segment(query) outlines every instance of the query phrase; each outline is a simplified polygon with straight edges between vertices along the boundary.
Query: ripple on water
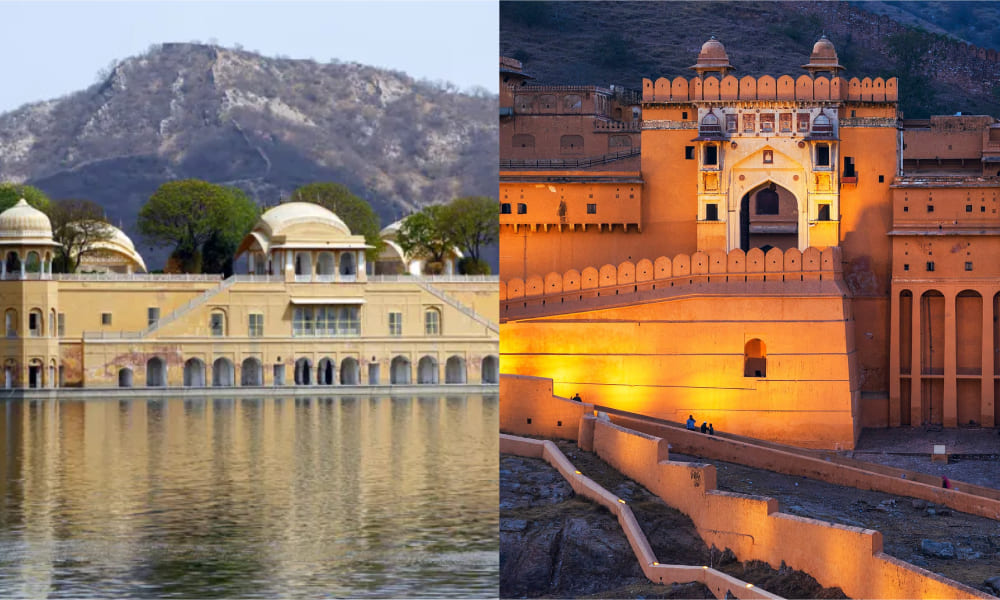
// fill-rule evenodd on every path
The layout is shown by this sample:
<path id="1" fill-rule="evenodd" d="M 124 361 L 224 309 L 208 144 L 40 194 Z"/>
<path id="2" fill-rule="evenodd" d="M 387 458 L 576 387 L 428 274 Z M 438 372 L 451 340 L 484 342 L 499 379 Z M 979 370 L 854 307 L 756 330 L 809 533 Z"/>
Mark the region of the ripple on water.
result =
<path id="1" fill-rule="evenodd" d="M 0 492 L 0 597 L 25 596 L 78 597 L 404 597 L 495 597 L 498 588 L 496 396 L 458 398 L 355 398 L 283 401 L 275 398 L 247 400 L 61 401 L 42 407 L 16 402 L 7 407 L 8 426 L 0 434 L 17 433 L 0 444 L 12 451 L 2 464 L 6 478 Z"/>

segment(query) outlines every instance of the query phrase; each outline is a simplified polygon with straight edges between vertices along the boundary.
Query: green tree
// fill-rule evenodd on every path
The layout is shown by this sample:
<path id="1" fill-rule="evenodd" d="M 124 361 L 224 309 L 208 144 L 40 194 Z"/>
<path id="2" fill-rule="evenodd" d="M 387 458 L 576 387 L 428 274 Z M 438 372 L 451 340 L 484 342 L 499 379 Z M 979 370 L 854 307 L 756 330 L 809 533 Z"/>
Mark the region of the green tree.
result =
<path id="1" fill-rule="evenodd" d="M 443 272 L 445 255 L 456 245 L 449 222 L 451 214 L 446 205 L 430 205 L 404 219 L 396 236 L 396 240 L 405 253 L 411 256 L 424 259 L 427 273 L 436 274 Z"/>
<path id="2" fill-rule="evenodd" d="M 48 214 L 50 210 L 51 201 L 47 195 L 37 188 L 26 184 L 17 184 L 3 181 L 0 185 L 0 212 L 14 206 L 20 199 L 24 198 L 28 204 Z"/>
<path id="3" fill-rule="evenodd" d="M 171 257 L 179 266 L 182 272 L 193 273 L 202 271 L 204 245 L 214 237 L 220 245 L 230 236 L 243 236 L 251 225 L 244 228 L 245 220 L 235 224 L 231 211 L 236 211 L 243 219 L 243 205 L 245 195 L 235 193 L 233 189 L 194 179 L 165 182 L 154 193 L 139 212 L 138 225 L 140 232 L 152 243 L 162 246 L 173 245 Z"/>
<path id="4" fill-rule="evenodd" d="M 113 230 L 107 221 L 102 207 L 93 201 L 82 199 L 55 200 L 50 206 L 50 217 L 53 233 L 53 239 L 61 245 L 57 250 L 57 255 L 53 267 L 55 271 L 71 273 L 75 272 L 82 257 L 94 251 L 93 244 L 97 242 L 112 239 Z"/>
<path id="5" fill-rule="evenodd" d="M 256 203 L 245 194 L 241 189 L 233 187 L 225 187 L 225 191 L 229 194 L 229 204 L 226 210 L 227 218 L 227 227 L 215 231 L 202 246 L 202 267 L 205 272 L 214 273 L 221 273 L 228 277 L 234 273 L 233 258 L 239 244 L 242 240 L 251 230 L 259 217 L 260 211 Z"/>
<path id="6" fill-rule="evenodd" d="M 499 203 L 494 199 L 482 196 L 457 198 L 445 207 L 446 211 L 447 238 L 455 242 L 463 251 L 465 256 L 460 263 L 460 271 L 466 274 L 486 274 L 490 272 L 488 264 L 482 260 L 481 251 L 483 247 L 496 243 L 499 237 Z"/>
<path id="7" fill-rule="evenodd" d="M 314 203 L 324 207 L 337 215 L 347 226 L 353 234 L 363 235 L 367 244 L 375 247 L 366 251 L 366 256 L 369 261 L 374 261 L 385 245 L 380 236 L 380 219 L 368 202 L 353 194 L 345 185 L 337 183 L 312 183 L 300 187 L 291 194 L 291 201 Z"/>

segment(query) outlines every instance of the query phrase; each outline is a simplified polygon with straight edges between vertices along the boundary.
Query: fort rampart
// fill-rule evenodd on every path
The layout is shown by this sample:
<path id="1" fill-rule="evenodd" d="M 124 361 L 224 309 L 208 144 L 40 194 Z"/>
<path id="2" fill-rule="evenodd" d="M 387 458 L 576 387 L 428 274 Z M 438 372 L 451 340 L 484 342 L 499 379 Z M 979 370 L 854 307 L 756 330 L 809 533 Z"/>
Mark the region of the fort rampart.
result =
<path id="1" fill-rule="evenodd" d="M 740 560 L 762 560 L 774 566 L 782 563 L 808 573 L 824 586 L 839 586 L 850 597 L 881 598 L 945 597 L 950 598 L 989 598 L 983 593 L 882 553 L 882 535 L 877 531 L 847 526 L 781 513 L 776 499 L 716 490 L 715 466 L 669 461 L 668 440 L 632 430 L 592 415 L 593 405 L 582 405 L 552 395 L 544 383 L 535 378 L 502 376 L 501 382 L 500 418 L 502 431 L 513 434 L 543 435 L 554 427 L 543 417 L 535 417 L 538 407 L 545 406 L 546 414 L 566 417 L 578 410 L 581 417 L 575 422 L 565 420 L 555 429 L 562 433 L 574 430 L 578 445 L 585 450 L 593 451 L 623 474 L 641 484 L 673 507 L 689 516 L 706 544 L 732 549 Z M 939 493 L 962 497 L 962 492 L 938 489 Z M 714 437 L 711 443 L 728 444 L 732 441 Z M 778 453 L 766 448 L 758 448 L 761 454 L 772 452 L 777 460 Z M 872 481 L 890 477 L 873 472 Z M 751 448 L 741 447 L 739 456 L 745 456 Z M 931 487 L 918 482 L 908 482 L 911 486 Z M 831 469 L 848 469 L 840 465 L 831 465 Z M 975 502 L 997 502 L 990 499 L 979 499 Z"/>

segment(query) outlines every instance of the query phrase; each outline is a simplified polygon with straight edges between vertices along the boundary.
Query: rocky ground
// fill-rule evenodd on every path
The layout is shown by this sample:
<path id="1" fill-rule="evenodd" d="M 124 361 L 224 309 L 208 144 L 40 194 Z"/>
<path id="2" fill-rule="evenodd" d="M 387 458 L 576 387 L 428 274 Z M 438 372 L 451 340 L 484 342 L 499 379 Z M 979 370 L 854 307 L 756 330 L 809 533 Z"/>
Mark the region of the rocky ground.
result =
<path id="1" fill-rule="evenodd" d="M 709 589 L 701 584 L 667 586 L 651 584 L 646 580 L 616 519 L 602 507 L 576 496 L 559 474 L 543 461 L 503 455 L 500 468 L 500 497 L 501 597 L 681 598 L 712 598 Z M 705 547 L 689 518 L 665 504 L 642 487 L 627 479 L 591 453 L 586 453 L 567 443 L 560 446 L 579 469 L 612 492 L 627 500 L 660 562 L 711 566 L 787 598 L 844 598 L 840 589 L 824 589 L 806 574 L 782 566 L 777 570 L 757 561 L 739 563 L 731 552 Z"/>
<path id="2" fill-rule="evenodd" d="M 856 459 L 939 476 L 946 476 L 950 479 L 1000 489 L 1000 431 L 993 428 L 978 428 L 930 429 L 918 427 L 884 429 L 864 429 L 855 449 L 849 455 Z M 948 463 L 930 462 L 930 455 L 935 444 L 945 445 L 946 451 L 953 456 Z"/>
<path id="3" fill-rule="evenodd" d="M 716 466 L 718 489 L 773 497 L 779 500 L 781 511 L 789 513 L 849 525 L 882 531 L 884 549 L 886 553 L 991 594 L 997 594 L 999 590 L 987 584 L 986 580 L 1000 575 L 1000 522 L 959 512 L 924 501 L 878 492 L 866 491 L 719 461 L 671 453 L 671 460 L 709 462 Z"/>

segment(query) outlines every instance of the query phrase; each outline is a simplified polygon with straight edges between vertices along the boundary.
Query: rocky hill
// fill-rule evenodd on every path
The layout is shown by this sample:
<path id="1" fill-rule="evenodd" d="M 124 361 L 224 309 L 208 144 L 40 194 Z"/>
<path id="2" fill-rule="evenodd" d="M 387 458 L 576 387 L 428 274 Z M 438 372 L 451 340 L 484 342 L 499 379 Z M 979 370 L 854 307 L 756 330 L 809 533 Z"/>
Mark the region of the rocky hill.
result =
<path id="1" fill-rule="evenodd" d="M 268 58 L 246 51 L 199 44 L 166 44 L 120 62 L 92 87 L 55 100 L 27 105 L 0 116 L 0 179 L 34 184 L 54 198 L 87 198 L 103 204 L 111 220 L 133 234 L 137 210 L 162 182 L 175 178 L 199 178 L 243 188 L 262 205 L 274 204 L 301 184 L 318 181 L 342 182 L 374 206 L 384 225 L 426 204 L 447 201 L 459 195 L 495 195 L 498 172 L 497 97 L 461 94 L 399 73 L 356 64 Z"/>
<path id="2" fill-rule="evenodd" d="M 501 54 L 523 60 L 526 69 L 541 84 L 617 84 L 640 90 L 642 78 L 694 74 L 687 68 L 694 64 L 702 43 L 714 34 L 725 44 L 736 75 L 803 74 L 813 44 L 824 32 L 833 42 L 849 77 L 899 76 L 901 109 L 908 119 L 959 112 L 1000 115 L 1000 63 L 995 49 L 976 47 L 961 37 L 973 22 L 1000 11 L 1000 2 L 959 3 L 947 8 L 948 19 L 929 10 L 935 5 L 952 3 L 838 2 L 684 2 L 574 2 L 566 3 L 500 2 Z M 915 4 L 925 5 L 926 20 L 898 8 Z M 977 35 L 976 43 L 994 38 Z"/>

